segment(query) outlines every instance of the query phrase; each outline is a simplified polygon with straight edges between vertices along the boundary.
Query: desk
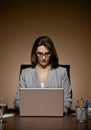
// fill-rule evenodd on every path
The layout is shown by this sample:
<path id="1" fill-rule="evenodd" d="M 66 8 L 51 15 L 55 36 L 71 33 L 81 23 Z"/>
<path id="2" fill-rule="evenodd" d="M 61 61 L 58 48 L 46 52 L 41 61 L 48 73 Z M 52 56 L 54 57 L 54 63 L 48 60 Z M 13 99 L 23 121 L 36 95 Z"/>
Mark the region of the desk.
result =
<path id="1" fill-rule="evenodd" d="M 0 124 L 1 125 L 3 126 L 0 126 L 1 127 L 0 130 L 91 130 L 91 117 L 89 118 L 88 119 L 87 123 L 79 123 L 75 120 L 77 119 L 71 115 L 67 115 L 63 117 L 21 117 L 18 115 L 13 116 L 15 117 L 10 117 L 6 118 L 4 123 L 2 124 Z"/>

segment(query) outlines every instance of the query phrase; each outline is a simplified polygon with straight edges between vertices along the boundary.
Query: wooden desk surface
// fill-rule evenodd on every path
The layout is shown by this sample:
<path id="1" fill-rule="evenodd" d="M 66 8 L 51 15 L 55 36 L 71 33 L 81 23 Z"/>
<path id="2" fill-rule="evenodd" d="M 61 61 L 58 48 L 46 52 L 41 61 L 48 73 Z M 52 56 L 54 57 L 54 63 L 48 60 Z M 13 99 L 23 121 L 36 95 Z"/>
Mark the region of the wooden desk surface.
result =
<path id="1" fill-rule="evenodd" d="M 4 123 L 0 124 L 0 130 L 91 130 L 91 116 L 89 119 L 88 117 L 88 121 L 85 123 L 79 123 L 75 120 L 77 119 L 71 115 L 67 115 L 63 117 L 19 117 L 19 115 L 15 115 L 17 116 L 11 117 L 6 118 Z"/>

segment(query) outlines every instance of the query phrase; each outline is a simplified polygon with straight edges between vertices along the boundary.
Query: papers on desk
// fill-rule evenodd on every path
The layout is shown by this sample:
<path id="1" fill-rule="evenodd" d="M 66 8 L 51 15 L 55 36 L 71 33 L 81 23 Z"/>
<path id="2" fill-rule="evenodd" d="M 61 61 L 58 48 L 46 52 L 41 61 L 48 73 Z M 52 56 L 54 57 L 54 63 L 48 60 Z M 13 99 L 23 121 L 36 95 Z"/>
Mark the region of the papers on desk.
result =
<path id="1" fill-rule="evenodd" d="M 6 118 L 14 116 L 14 114 L 5 114 L 1 117 Z M 1 115 L 0 114 L 0 116 L 1 116 Z"/>
<path id="2" fill-rule="evenodd" d="M 88 116 L 90 116 L 91 118 L 91 108 L 88 108 Z"/>

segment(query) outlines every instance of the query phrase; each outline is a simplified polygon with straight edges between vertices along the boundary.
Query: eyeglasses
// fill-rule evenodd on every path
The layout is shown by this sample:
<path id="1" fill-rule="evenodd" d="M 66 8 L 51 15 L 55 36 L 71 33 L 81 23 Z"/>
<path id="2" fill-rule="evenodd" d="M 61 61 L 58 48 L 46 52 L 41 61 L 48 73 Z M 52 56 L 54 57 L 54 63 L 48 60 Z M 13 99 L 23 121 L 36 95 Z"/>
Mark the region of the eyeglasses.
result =
<path id="1" fill-rule="evenodd" d="M 50 55 L 50 52 L 42 53 L 43 52 L 38 52 L 36 53 L 38 57 L 42 58 L 44 55 L 47 59 Z"/>

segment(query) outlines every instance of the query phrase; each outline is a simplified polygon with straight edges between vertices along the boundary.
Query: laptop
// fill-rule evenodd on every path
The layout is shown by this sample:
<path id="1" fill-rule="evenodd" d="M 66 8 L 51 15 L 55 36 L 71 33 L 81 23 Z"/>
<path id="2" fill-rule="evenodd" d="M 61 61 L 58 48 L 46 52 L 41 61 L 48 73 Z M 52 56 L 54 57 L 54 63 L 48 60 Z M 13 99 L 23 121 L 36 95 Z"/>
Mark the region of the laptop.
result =
<path id="1" fill-rule="evenodd" d="M 61 88 L 21 88 L 20 91 L 20 116 L 63 116 L 64 106 L 64 90 Z"/>

